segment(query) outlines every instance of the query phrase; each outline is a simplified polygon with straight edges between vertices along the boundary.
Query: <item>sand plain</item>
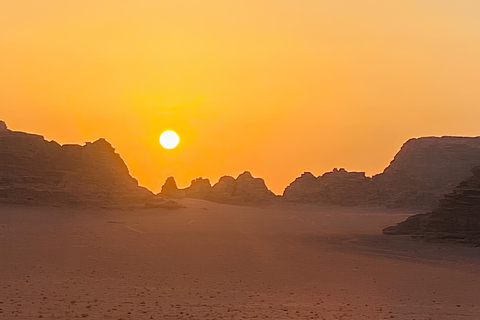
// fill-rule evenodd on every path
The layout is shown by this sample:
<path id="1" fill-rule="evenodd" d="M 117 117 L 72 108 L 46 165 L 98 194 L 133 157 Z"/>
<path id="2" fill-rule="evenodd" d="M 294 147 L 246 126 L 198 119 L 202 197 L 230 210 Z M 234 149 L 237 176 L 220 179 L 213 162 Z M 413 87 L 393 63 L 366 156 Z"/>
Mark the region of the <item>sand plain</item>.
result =
<path id="1" fill-rule="evenodd" d="M 382 228 L 403 220 L 412 212 L 374 208 L 342 208 L 299 205 L 279 205 L 264 207 L 247 207 L 223 205 L 197 200 L 182 200 L 186 208 L 177 210 L 138 210 L 134 211 L 12 207 L 0 207 L 0 319 L 261 319 L 407 319 L 424 320 L 480 319 L 480 248 L 426 242 L 408 237 L 394 237 L 381 235 Z"/>

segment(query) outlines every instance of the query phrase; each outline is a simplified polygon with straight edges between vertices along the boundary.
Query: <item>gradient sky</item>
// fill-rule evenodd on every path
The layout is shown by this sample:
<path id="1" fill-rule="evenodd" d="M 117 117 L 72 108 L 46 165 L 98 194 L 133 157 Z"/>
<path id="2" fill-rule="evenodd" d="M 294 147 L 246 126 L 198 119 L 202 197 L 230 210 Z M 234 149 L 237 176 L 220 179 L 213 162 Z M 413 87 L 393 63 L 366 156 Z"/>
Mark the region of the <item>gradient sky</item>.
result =
<path id="1" fill-rule="evenodd" d="M 336 167 L 373 174 L 382 172 L 404 141 L 412 137 L 435 135 L 480 135 L 480 1 L 476 0 L 274 0 L 41 0 L 9 0 L 0 2 L 0 116 L 12 129 L 38 133 L 62 143 L 81 143 L 105 137 L 114 145 L 141 184 L 158 192 L 167 176 L 174 175 L 180 186 L 187 186 L 192 178 L 203 176 L 216 182 L 221 175 L 237 175 L 246 169 L 263 178 L 276 194 L 305 170 L 319 175 Z M 158 143 L 159 134 L 168 128 L 177 131 L 183 140 L 176 150 L 164 150 Z"/>

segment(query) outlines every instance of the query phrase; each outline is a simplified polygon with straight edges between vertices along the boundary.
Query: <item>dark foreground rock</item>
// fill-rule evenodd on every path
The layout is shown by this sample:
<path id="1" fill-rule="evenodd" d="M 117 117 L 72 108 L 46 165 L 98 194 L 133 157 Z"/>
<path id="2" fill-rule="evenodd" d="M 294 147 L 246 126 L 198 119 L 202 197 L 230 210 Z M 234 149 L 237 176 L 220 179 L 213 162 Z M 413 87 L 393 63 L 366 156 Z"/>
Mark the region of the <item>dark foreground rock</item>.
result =
<path id="1" fill-rule="evenodd" d="M 146 207 L 164 207 L 173 208 L 179 206 L 174 202 L 156 197 L 145 188 L 139 186 L 137 180 L 130 175 L 127 167 L 122 159 L 109 142 L 104 139 L 100 139 L 92 143 L 88 142 L 83 146 L 77 145 L 61 145 L 53 141 L 46 141 L 43 136 L 8 130 L 4 122 L 0 122 L 0 204 L 40 205 L 117 208 Z"/>
<path id="2" fill-rule="evenodd" d="M 427 238 L 441 239 L 473 244 L 480 245 L 480 167 L 477 167 L 472 170 L 472 176 L 463 181 L 455 188 L 453 192 L 448 194 L 440 201 L 439 206 L 430 213 L 415 215 L 400 223 L 396 226 L 392 226 L 384 229 L 383 233 L 389 235 L 410 235 L 419 236 Z"/>

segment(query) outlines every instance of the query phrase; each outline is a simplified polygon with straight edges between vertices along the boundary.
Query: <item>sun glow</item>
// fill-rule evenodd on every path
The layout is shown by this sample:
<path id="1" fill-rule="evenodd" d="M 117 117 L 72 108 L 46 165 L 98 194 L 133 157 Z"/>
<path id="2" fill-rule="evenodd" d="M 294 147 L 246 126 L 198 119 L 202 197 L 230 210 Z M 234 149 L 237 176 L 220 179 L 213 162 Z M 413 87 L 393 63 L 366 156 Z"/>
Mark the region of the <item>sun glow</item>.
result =
<path id="1" fill-rule="evenodd" d="M 166 149 L 172 149 L 176 147 L 179 143 L 180 139 L 177 133 L 171 130 L 169 130 L 162 133 L 159 140 L 161 145 Z"/>

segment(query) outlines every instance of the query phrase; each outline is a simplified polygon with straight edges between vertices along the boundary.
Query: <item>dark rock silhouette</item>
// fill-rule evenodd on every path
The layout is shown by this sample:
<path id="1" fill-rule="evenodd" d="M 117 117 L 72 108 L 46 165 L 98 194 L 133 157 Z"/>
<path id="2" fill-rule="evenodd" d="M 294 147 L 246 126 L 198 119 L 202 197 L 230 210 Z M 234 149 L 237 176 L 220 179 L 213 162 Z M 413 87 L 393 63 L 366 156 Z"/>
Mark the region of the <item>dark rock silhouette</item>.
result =
<path id="1" fill-rule="evenodd" d="M 202 199 L 206 199 L 212 191 L 212 187 L 209 179 L 205 179 L 200 177 L 191 181 L 191 185 L 188 188 L 184 189 L 186 197 L 191 198 Z"/>
<path id="2" fill-rule="evenodd" d="M 327 173 L 317 178 L 310 173 L 305 173 L 289 185 L 284 192 L 284 200 L 295 202 L 343 205 L 380 205 L 390 207 L 421 208 L 432 209 L 436 206 L 443 195 L 451 191 L 461 181 L 468 177 L 472 168 L 480 164 L 480 138 L 460 137 L 425 137 L 407 141 L 384 172 L 371 178 L 367 177 L 361 172 L 348 172 L 342 169 Z"/>
<path id="3" fill-rule="evenodd" d="M 285 201 L 322 204 L 329 205 L 343 205 L 347 206 L 370 205 L 379 205 L 377 188 L 373 183 L 371 178 L 365 176 L 365 172 L 349 172 L 342 168 L 340 169 L 335 168 L 332 172 L 328 172 L 317 178 L 312 173 L 304 173 L 286 188 L 283 195 Z"/>
<path id="4" fill-rule="evenodd" d="M 238 176 L 237 179 L 230 176 L 222 176 L 219 180 L 213 187 L 208 179 L 200 178 L 194 179 L 188 188 L 182 189 L 177 188 L 173 178 L 167 179 L 162 189 L 161 194 L 173 197 L 183 197 L 201 199 L 219 203 L 243 205 L 249 205 L 269 203 L 276 200 L 276 196 L 267 188 L 263 179 L 253 177 L 250 172 L 246 171 Z"/>
<path id="5" fill-rule="evenodd" d="M 380 174 L 373 177 L 373 181 L 377 185 L 382 204 L 391 207 L 416 207 L 435 208 L 443 195 L 450 192 L 463 180 L 470 176 L 472 167 L 480 165 L 480 137 L 449 137 L 427 137 L 407 140 L 388 167 Z"/>
<path id="6" fill-rule="evenodd" d="M 445 195 L 436 209 L 429 213 L 416 215 L 410 217 L 396 226 L 388 227 L 383 230 L 384 234 L 393 235 L 415 235 L 430 238 L 452 240 L 457 242 L 472 243 L 480 246 L 480 167 L 477 167 L 472 170 L 472 176 L 463 181 L 450 193 Z"/>
<path id="7" fill-rule="evenodd" d="M 0 120 L 0 132 L 3 132 L 10 131 L 7 126 L 6 123 Z"/>
<path id="8" fill-rule="evenodd" d="M 175 206 L 172 202 L 167 204 L 164 200 L 157 198 L 145 188 L 139 186 L 137 180 L 130 176 L 127 166 L 108 141 L 100 139 L 92 143 L 88 142 L 83 146 L 77 145 L 60 145 L 53 141 L 46 141 L 43 136 L 8 130 L 3 122 L 0 125 L 0 203 L 7 204 L 25 204 L 34 205 L 116 207 L 126 208 L 133 207 Z"/>
<path id="9" fill-rule="evenodd" d="M 167 178 L 161 190 L 160 195 L 172 197 L 182 197 L 184 194 L 184 192 L 180 190 L 177 186 L 175 179 L 172 176 Z"/>
<path id="10" fill-rule="evenodd" d="M 239 175 L 236 179 L 226 176 L 221 178 L 218 183 L 213 186 L 212 191 L 208 196 L 208 200 L 225 203 L 242 204 L 258 204 L 271 202 L 276 200 L 275 194 L 268 189 L 263 179 L 253 177 L 251 173 L 246 171 Z"/>

